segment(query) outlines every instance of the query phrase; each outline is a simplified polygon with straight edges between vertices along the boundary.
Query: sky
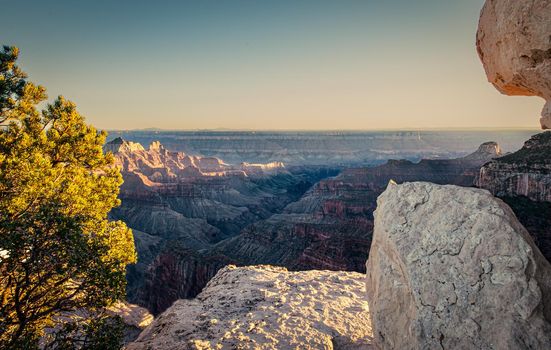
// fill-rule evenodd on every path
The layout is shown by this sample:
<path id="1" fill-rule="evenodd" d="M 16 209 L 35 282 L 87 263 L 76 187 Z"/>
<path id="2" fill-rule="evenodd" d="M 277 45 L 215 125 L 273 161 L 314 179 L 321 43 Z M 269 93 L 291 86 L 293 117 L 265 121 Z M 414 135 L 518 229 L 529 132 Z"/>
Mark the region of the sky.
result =
<path id="1" fill-rule="evenodd" d="M 31 80 L 46 87 L 51 99 L 60 94 L 75 102 L 87 121 L 102 129 L 136 129 L 149 128 L 172 129 L 346 130 L 456 128 L 538 128 L 542 100 L 534 97 L 506 97 L 499 94 L 487 81 L 475 48 L 476 27 L 483 0 L 444 1 L 440 0 L 196 0 L 149 1 L 131 0 L 0 0 L 0 44 L 17 45 L 21 50 L 20 65 L 30 76 Z"/>

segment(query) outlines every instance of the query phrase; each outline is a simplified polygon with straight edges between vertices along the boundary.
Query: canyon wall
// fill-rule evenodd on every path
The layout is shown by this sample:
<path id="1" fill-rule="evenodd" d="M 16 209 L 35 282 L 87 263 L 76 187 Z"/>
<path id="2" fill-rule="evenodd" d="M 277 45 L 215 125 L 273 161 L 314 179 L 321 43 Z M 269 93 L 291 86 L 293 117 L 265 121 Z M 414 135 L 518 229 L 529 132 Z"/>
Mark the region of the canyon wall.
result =
<path id="1" fill-rule="evenodd" d="M 167 151 L 162 145 L 155 143 L 147 149 L 118 140 L 111 145 L 125 181 L 121 193 L 122 205 L 111 213 L 113 218 L 124 220 L 133 229 L 138 253 L 138 264 L 128 268 L 128 300 L 146 307 L 155 314 L 162 312 L 177 299 L 195 297 L 222 266 L 232 263 L 240 265 L 268 264 L 283 266 L 293 270 L 339 270 L 365 272 L 365 262 L 369 253 L 373 230 L 373 212 L 376 207 L 376 200 L 392 178 L 398 182 L 423 181 L 472 187 L 481 165 L 501 155 L 500 147 L 492 142 L 482 144 L 476 152 L 461 158 L 446 160 L 422 160 L 417 163 L 405 160 L 392 160 L 385 164 L 370 168 L 346 169 L 336 177 L 321 180 L 308 189 L 321 176 L 332 175 L 325 169 L 306 168 L 299 170 L 277 163 L 273 165 L 241 164 L 238 169 L 220 160 L 200 161 L 198 157 Z"/>
<path id="2" fill-rule="evenodd" d="M 490 140 L 498 142 L 505 152 L 517 150 L 530 135 L 538 131 L 535 126 L 533 130 L 505 130 L 429 131 L 327 131 L 311 132 L 227 131 L 109 131 L 110 137 L 121 137 L 130 141 L 138 142 L 145 146 L 158 141 L 168 149 L 186 154 L 221 159 L 230 164 L 237 165 L 243 162 L 267 164 L 273 162 L 283 162 L 287 168 L 293 166 L 318 166 L 363 167 L 383 164 L 389 159 L 406 159 L 416 162 L 422 159 L 448 159 L 461 157 L 470 153 L 483 142 Z"/>
<path id="3" fill-rule="evenodd" d="M 551 202 L 551 132 L 545 132 L 534 136 L 526 142 L 522 149 L 516 152 L 494 160 L 486 164 L 481 168 L 479 177 L 477 180 L 477 186 L 488 190 L 497 196 L 506 197 L 524 196 L 534 201 L 543 202 Z"/>

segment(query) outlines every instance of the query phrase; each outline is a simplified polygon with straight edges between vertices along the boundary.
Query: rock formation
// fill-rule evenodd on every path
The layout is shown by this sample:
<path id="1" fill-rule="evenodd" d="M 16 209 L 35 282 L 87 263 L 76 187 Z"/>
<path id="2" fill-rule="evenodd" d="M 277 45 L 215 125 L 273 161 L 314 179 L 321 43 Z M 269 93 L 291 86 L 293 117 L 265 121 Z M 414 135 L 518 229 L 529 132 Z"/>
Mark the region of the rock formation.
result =
<path id="1" fill-rule="evenodd" d="M 442 186 L 426 183 L 410 183 L 399 185 L 391 183 L 378 200 L 372 249 L 367 265 L 367 290 L 376 343 L 382 349 L 543 349 L 551 346 L 551 266 L 543 257 L 509 207 L 484 190 L 451 186 Z"/>
<path id="2" fill-rule="evenodd" d="M 524 196 L 535 201 L 546 201 L 551 202 L 551 132 L 545 132 L 534 136 L 526 142 L 523 148 L 516 152 L 494 160 L 486 164 L 481 168 L 479 177 L 477 180 L 477 186 L 488 190 L 497 196 L 506 197 Z"/>
<path id="3" fill-rule="evenodd" d="M 512 95 L 538 96 L 543 98 L 547 101 L 542 113 L 541 122 L 542 128 L 547 129 L 551 127 L 551 0 L 487 0 L 481 13 L 477 39 L 477 48 L 490 82 L 503 94 Z"/>
<path id="4" fill-rule="evenodd" d="M 128 350 L 155 349 L 275 349 L 280 350 L 303 349 L 371 349 L 371 331 L 368 305 L 365 299 L 365 276 L 357 273 L 317 271 L 299 272 L 289 272 L 283 268 L 264 266 L 239 268 L 228 266 L 218 272 L 201 293 L 194 300 L 180 300 L 161 315 L 144 331 L 136 341 L 128 346 Z"/>
<path id="5" fill-rule="evenodd" d="M 138 254 L 138 264 L 129 267 L 127 275 L 127 296 L 129 301 L 145 307 L 155 314 L 162 312 L 177 299 L 195 297 L 221 267 L 231 263 L 242 265 L 269 264 L 284 266 L 292 270 L 320 269 L 364 272 L 373 230 L 373 214 L 377 197 L 384 189 L 389 180 L 406 181 L 422 180 L 448 184 L 471 186 L 482 164 L 499 155 L 499 146 L 494 143 L 483 144 L 475 153 L 462 158 L 450 160 L 423 160 L 418 163 L 407 161 L 391 161 L 387 164 L 372 168 L 345 170 L 340 176 L 319 182 L 301 198 L 316 180 L 336 173 L 316 168 L 286 168 L 282 163 L 230 165 L 219 159 L 198 157 L 170 151 L 158 142 L 153 142 L 147 150 L 138 144 L 116 139 L 106 145 L 105 149 L 113 152 L 125 180 L 120 193 L 122 205 L 112 211 L 111 218 L 125 221 L 133 230 Z"/>

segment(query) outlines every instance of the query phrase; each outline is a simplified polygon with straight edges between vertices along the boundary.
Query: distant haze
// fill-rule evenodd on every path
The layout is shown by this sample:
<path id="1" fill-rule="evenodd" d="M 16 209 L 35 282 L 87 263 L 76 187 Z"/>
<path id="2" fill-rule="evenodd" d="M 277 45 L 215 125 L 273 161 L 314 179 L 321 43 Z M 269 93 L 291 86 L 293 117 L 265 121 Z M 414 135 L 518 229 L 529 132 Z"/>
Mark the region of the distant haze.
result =
<path id="1" fill-rule="evenodd" d="M 537 127 L 542 101 L 536 98 L 502 96 L 487 82 L 475 49 L 475 31 L 483 0 L 444 1 L 440 0 L 341 0 L 215 1 L 138 1 L 0 0 L 1 12 L 0 29 L 2 44 L 18 45 L 22 51 L 21 64 L 33 81 L 46 86 L 51 97 L 62 94 L 76 103 L 89 122 L 106 129 L 160 128 L 165 129 L 288 129 L 316 130 L 475 127 Z"/>

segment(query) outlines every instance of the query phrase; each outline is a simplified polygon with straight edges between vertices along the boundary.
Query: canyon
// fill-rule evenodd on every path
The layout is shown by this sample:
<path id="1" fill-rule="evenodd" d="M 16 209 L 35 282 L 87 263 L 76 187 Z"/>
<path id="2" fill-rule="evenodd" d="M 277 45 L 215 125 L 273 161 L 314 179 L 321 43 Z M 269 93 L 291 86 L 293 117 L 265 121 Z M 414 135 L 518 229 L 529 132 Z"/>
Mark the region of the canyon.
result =
<path id="1" fill-rule="evenodd" d="M 551 202 L 551 132 L 545 132 L 532 136 L 521 149 L 516 152 L 494 160 L 483 166 L 481 170 L 479 179 L 477 181 L 477 186 L 489 190 L 492 194 L 502 197 L 516 197 L 521 196 L 537 202 Z"/>
<path id="2" fill-rule="evenodd" d="M 482 165 L 503 153 L 495 142 L 484 143 L 472 154 L 456 159 L 425 159 L 416 163 L 408 160 L 390 160 L 385 164 L 368 168 L 286 167 L 283 163 L 230 165 L 217 158 L 193 156 L 180 152 L 169 151 L 158 142 L 153 142 L 147 150 L 140 144 L 117 138 L 105 145 L 105 151 L 112 152 L 125 180 L 120 193 L 122 205 L 111 213 L 112 218 L 123 220 L 132 228 L 138 253 L 138 263 L 128 268 L 127 296 L 129 301 L 145 307 L 155 314 L 162 312 L 176 300 L 196 296 L 219 269 L 229 264 L 245 265 L 264 264 L 283 266 L 293 271 L 318 269 L 323 270 L 365 272 L 365 261 L 368 257 L 373 231 L 373 213 L 376 207 L 376 199 L 385 189 L 388 182 L 429 181 L 436 183 L 472 186 Z"/>

